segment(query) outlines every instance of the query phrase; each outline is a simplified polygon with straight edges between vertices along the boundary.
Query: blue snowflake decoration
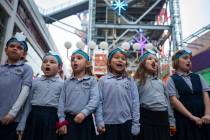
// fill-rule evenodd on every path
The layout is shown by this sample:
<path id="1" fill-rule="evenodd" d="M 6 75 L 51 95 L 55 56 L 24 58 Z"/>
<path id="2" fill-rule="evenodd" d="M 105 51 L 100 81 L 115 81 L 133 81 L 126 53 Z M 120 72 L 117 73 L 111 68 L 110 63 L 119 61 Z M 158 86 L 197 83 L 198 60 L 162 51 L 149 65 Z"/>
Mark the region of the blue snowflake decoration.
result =
<path id="1" fill-rule="evenodd" d="M 126 11 L 127 6 L 128 8 L 128 3 L 124 1 L 119 0 L 115 0 L 112 5 L 113 9 L 118 11 L 118 14 L 120 17 L 122 10 Z"/>

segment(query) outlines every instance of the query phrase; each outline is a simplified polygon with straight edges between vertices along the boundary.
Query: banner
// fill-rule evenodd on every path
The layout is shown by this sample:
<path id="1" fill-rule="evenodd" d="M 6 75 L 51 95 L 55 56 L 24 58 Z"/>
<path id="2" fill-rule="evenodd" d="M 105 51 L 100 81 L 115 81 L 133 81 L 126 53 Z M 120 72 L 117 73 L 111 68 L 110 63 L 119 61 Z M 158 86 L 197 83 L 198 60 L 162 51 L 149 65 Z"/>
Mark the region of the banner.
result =
<path id="1" fill-rule="evenodd" d="M 170 68 L 169 64 L 161 64 L 161 70 L 160 68 L 161 74 L 161 79 L 164 81 L 162 82 L 166 82 L 170 75 Z"/>
<path id="2" fill-rule="evenodd" d="M 97 75 L 103 75 L 107 74 L 107 59 L 108 51 L 104 50 L 95 50 L 94 52 L 93 67 L 93 73 Z"/>

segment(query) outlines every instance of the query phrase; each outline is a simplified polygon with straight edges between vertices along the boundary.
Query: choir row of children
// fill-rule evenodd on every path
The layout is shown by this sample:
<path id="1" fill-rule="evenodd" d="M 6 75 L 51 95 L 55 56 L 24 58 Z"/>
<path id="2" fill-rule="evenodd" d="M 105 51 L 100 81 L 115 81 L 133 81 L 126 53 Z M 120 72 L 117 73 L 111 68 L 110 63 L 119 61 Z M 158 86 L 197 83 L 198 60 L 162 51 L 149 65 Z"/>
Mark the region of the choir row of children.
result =
<path id="1" fill-rule="evenodd" d="M 166 86 L 158 77 L 158 68 L 159 62 L 155 54 L 150 51 L 146 51 L 139 59 L 139 66 L 134 77 L 129 77 L 126 72 L 127 60 L 127 52 L 120 48 L 114 48 L 109 51 L 108 58 L 108 74 L 102 77 L 98 80 L 94 77 L 91 71 L 91 67 L 90 58 L 87 53 L 80 49 L 74 51 L 71 57 L 71 65 L 73 72 L 70 78 L 63 81 L 58 74 L 62 67 L 62 62 L 60 56 L 54 52 L 47 52 L 43 59 L 41 68 L 44 74 L 39 78 L 32 80 L 33 71 L 31 67 L 22 60 L 27 54 L 28 47 L 24 39 L 17 37 L 12 37 L 7 43 L 5 51 L 8 58 L 6 63 L 0 66 L 0 136 L 1 140 L 15 140 L 19 139 L 26 140 L 170 140 L 170 135 L 174 135 L 175 140 L 210 140 L 210 101 L 208 93 L 210 89 L 205 80 L 199 75 L 191 72 L 192 65 L 191 61 L 192 53 L 186 50 L 179 50 L 172 57 L 173 67 L 176 71 L 169 79 Z"/>

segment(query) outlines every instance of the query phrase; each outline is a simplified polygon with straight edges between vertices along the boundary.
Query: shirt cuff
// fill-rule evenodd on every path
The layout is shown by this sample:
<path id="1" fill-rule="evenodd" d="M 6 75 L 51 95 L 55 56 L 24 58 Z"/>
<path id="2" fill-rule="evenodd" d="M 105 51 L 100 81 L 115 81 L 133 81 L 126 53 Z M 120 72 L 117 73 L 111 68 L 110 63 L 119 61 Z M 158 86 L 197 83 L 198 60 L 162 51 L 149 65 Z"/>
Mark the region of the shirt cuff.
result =
<path id="1" fill-rule="evenodd" d="M 140 130 L 140 126 L 135 124 L 136 125 L 132 125 L 131 129 L 131 133 L 135 136 L 139 134 Z"/>
<path id="2" fill-rule="evenodd" d="M 21 123 L 19 123 L 16 129 L 18 131 L 24 131 L 25 127 L 25 124 Z"/>
<path id="3" fill-rule="evenodd" d="M 8 114 L 14 117 L 16 117 L 16 116 L 17 112 L 16 114 L 13 110 L 10 110 Z"/>
<path id="4" fill-rule="evenodd" d="M 83 113 L 85 116 L 86 117 L 90 114 L 89 110 L 85 109 L 84 109 L 80 112 Z"/>
<path id="5" fill-rule="evenodd" d="M 99 122 L 101 123 L 97 123 L 96 126 L 99 128 L 105 127 L 105 126 L 104 122 Z"/>
<path id="6" fill-rule="evenodd" d="M 176 96 L 176 93 L 169 93 L 169 97 L 174 96 Z"/>
<path id="7" fill-rule="evenodd" d="M 59 122 L 62 122 L 66 120 L 64 119 L 66 118 L 62 117 L 60 119 L 59 117 Z"/>

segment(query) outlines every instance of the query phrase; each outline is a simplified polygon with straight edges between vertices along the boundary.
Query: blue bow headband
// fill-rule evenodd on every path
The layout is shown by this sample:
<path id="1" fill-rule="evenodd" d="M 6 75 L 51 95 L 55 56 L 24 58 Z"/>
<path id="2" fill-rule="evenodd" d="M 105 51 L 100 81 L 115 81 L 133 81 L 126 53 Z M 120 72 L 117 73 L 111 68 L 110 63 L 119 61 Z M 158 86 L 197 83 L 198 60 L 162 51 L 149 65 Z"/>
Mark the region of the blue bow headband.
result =
<path id="1" fill-rule="evenodd" d="M 9 43 L 15 42 L 20 43 L 20 45 L 26 53 L 28 51 L 28 47 L 26 42 L 25 39 L 26 38 L 20 38 L 15 36 L 11 38 L 7 41 L 6 45 L 7 47 L 11 44 Z M 23 36 L 23 35 L 22 34 L 22 36 Z"/>
<path id="2" fill-rule="evenodd" d="M 122 53 L 127 56 L 127 52 L 124 50 L 118 47 L 113 49 L 109 52 L 108 57 L 108 59 L 111 60 L 114 54 L 118 53 L 118 52 Z"/>
<path id="3" fill-rule="evenodd" d="M 185 55 L 189 55 L 192 56 L 192 52 L 193 51 L 184 49 L 182 50 L 181 50 L 175 53 L 172 59 L 173 60 L 175 60 Z"/>
<path id="4" fill-rule="evenodd" d="M 48 51 L 50 52 L 46 53 L 44 57 L 43 58 L 43 59 L 48 56 L 52 56 L 56 59 L 57 63 L 61 66 L 63 65 L 62 61 L 58 53 L 52 51 Z"/>
<path id="5" fill-rule="evenodd" d="M 91 61 L 89 55 L 87 53 L 80 49 L 78 49 L 72 53 L 72 55 L 77 54 L 79 54 L 83 56 L 87 61 Z"/>
<path id="6" fill-rule="evenodd" d="M 155 52 L 151 51 L 149 51 L 145 52 L 142 56 L 139 57 L 139 61 L 143 62 L 149 55 L 154 55 L 156 58 L 156 56 Z"/>

